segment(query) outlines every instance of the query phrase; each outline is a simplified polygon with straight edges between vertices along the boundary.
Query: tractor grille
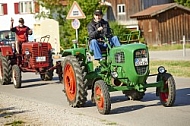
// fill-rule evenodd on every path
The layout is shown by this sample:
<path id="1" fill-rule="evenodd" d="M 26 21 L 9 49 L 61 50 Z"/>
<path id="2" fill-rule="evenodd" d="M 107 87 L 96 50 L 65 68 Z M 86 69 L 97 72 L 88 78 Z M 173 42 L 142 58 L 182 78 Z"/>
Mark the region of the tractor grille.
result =
<path id="1" fill-rule="evenodd" d="M 33 53 L 32 58 L 34 63 L 36 63 L 36 57 L 46 56 L 44 57 L 46 57 L 46 61 L 47 63 L 49 58 L 48 57 L 48 45 L 45 43 L 39 43 L 39 45 L 38 46 L 34 46 L 32 49 L 32 55 Z"/>
<path id="2" fill-rule="evenodd" d="M 124 63 L 125 61 L 125 59 L 124 52 L 117 52 L 115 55 L 115 62 L 118 63 Z"/>
<path id="3" fill-rule="evenodd" d="M 136 50 L 134 54 L 134 63 L 137 74 L 141 75 L 145 74 L 148 69 L 148 54 L 147 50 L 143 49 L 139 49 L 141 50 Z"/>
<path id="4" fill-rule="evenodd" d="M 148 66 L 138 66 L 136 67 L 135 67 L 137 74 L 141 75 L 145 74 L 148 68 Z"/>

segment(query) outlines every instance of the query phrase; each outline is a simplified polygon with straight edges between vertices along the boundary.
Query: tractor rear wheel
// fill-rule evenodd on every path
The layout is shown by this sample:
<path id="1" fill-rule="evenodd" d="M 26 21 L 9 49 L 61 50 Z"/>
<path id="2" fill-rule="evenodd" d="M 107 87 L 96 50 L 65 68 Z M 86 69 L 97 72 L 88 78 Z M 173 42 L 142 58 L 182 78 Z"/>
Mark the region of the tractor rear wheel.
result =
<path id="1" fill-rule="evenodd" d="M 13 83 L 15 88 L 20 88 L 21 86 L 21 72 L 19 67 L 17 66 L 19 65 L 13 65 L 12 70 L 12 77 Z"/>
<path id="2" fill-rule="evenodd" d="M 160 88 L 156 88 L 158 89 L 156 90 L 158 95 L 159 95 L 160 99 L 162 105 L 166 107 L 170 107 L 173 106 L 173 105 L 175 101 L 176 94 L 176 90 L 175 81 L 172 75 L 168 73 L 164 73 L 161 78 L 161 75 L 158 75 L 157 80 L 158 81 L 162 80 L 164 83 L 164 89 L 165 91 L 163 92 L 162 93 Z"/>
<path id="3" fill-rule="evenodd" d="M 62 68 L 63 78 L 62 82 L 64 85 L 64 91 L 68 101 L 70 105 L 70 106 L 75 107 L 80 107 L 84 105 L 87 100 L 87 87 L 86 82 L 87 82 L 85 78 L 86 75 L 85 68 L 81 61 L 76 58 L 77 57 L 72 56 L 69 56 L 65 57 L 64 61 L 62 61 Z"/>
<path id="4" fill-rule="evenodd" d="M 40 74 L 41 81 L 42 79 L 44 82 L 45 78 L 45 74 Z"/>
<path id="5" fill-rule="evenodd" d="M 109 114 L 110 112 L 111 107 L 111 103 L 109 91 L 107 86 L 104 82 L 103 80 L 98 80 L 95 82 L 94 89 L 94 97 L 97 108 L 100 114 Z"/>
<path id="6" fill-rule="evenodd" d="M 11 62 L 8 57 L 2 56 L 2 54 L 0 51 L 0 84 L 4 85 L 10 83 L 11 81 Z"/>

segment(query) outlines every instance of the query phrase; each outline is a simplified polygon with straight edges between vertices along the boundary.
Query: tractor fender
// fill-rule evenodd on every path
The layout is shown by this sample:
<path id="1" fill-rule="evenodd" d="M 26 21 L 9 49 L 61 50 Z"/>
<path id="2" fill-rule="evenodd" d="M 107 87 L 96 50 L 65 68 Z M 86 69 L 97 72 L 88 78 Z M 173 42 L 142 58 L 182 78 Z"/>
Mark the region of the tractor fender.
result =
<path id="1" fill-rule="evenodd" d="M 51 50 L 52 48 L 51 44 L 49 42 L 48 44 L 48 50 Z"/>
<path id="2" fill-rule="evenodd" d="M 4 47 L 0 47 L 0 51 L 2 54 L 2 56 L 9 56 L 13 55 L 13 52 L 11 47 L 9 46 L 2 46 Z"/>

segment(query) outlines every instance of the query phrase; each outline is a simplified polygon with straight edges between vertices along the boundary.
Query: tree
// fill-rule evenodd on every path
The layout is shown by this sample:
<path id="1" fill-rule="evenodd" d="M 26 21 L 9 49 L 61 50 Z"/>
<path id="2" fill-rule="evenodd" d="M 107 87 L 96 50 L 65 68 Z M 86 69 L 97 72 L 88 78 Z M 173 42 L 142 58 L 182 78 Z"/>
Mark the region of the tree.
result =
<path id="1" fill-rule="evenodd" d="M 176 2 L 182 5 L 190 8 L 190 0 L 173 0 Z"/>
<path id="2" fill-rule="evenodd" d="M 71 21 L 73 20 L 66 20 L 66 17 L 74 1 L 75 0 L 69 0 L 69 2 L 67 6 L 63 6 L 60 0 L 38 0 L 39 4 L 43 7 L 50 11 L 46 12 L 42 12 L 40 13 L 35 17 L 39 18 L 48 17 L 48 18 L 52 18 L 58 21 L 60 26 L 60 44 L 63 48 L 67 48 L 71 47 L 72 43 L 72 40 L 75 39 L 75 31 L 71 26 Z M 85 36 L 87 36 L 87 24 L 91 21 L 93 17 L 93 13 L 96 8 L 100 8 L 99 0 L 77 0 L 77 2 L 80 6 L 86 16 L 86 19 L 80 19 L 80 28 L 78 29 L 79 37 L 79 43 L 85 44 L 84 37 Z M 104 8 L 106 7 L 100 6 Z"/>

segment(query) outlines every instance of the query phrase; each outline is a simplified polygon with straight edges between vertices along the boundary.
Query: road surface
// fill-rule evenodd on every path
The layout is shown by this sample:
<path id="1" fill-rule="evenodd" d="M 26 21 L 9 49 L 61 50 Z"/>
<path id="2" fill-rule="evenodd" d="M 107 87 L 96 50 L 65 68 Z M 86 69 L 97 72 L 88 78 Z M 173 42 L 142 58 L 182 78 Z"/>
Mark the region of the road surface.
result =
<path id="1" fill-rule="evenodd" d="M 159 98 L 155 96 L 155 88 L 149 88 L 146 93 L 142 101 L 131 101 L 127 100 L 125 96 L 121 92 L 117 92 L 111 93 L 111 97 L 112 107 L 110 115 L 100 115 L 97 110 L 95 105 L 91 103 L 90 98 L 90 89 L 89 91 L 88 100 L 84 108 L 73 108 L 69 107 L 68 103 L 64 94 L 62 91 L 63 85 L 59 82 L 56 74 L 53 81 L 40 81 L 39 75 L 35 75 L 34 73 L 24 73 L 23 76 L 22 88 L 19 89 L 15 89 L 12 84 L 8 85 L 0 85 L 0 92 L 7 94 L 15 95 L 16 96 L 34 100 L 37 102 L 41 103 L 41 102 L 55 105 L 60 107 L 64 109 L 69 109 L 77 113 L 80 113 L 89 116 L 97 118 L 101 120 L 106 120 L 111 121 L 119 125 L 130 126 L 140 126 L 144 125 L 149 126 L 177 126 L 181 125 L 185 126 L 189 126 L 190 122 L 190 78 L 179 78 L 175 77 L 177 90 L 177 94 L 176 101 L 174 107 L 163 107 L 160 103 Z M 147 81 L 151 82 L 155 80 L 155 78 L 151 78 Z"/>

